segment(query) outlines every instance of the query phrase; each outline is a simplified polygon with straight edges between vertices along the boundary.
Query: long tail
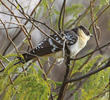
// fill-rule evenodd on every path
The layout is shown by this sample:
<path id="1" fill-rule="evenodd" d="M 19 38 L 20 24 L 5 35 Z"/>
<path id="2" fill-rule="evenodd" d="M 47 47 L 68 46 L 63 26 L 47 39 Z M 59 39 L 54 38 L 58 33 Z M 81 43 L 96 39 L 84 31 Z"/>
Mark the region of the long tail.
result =
<path id="1" fill-rule="evenodd" d="M 37 56 L 33 55 L 33 54 L 25 53 L 21 55 L 23 56 L 23 58 L 22 57 L 17 57 L 20 60 L 14 64 L 15 66 L 16 64 L 23 63 L 23 64 L 31 60 L 31 59 L 35 58 Z M 24 59 L 23 59 L 24 58 Z"/>

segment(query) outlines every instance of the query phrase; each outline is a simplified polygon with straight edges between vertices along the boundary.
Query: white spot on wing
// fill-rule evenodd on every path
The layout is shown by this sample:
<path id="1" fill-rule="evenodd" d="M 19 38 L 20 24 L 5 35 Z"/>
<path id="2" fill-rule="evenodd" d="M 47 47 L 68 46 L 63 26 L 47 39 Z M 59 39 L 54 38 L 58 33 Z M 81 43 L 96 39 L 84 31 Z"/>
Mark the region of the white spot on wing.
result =
<path id="1" fill-rule="evenodd" d="M 49 38 L 49 40 L 48 40 L 50 45 L 53 47 L 51 51 L 54 52 L 55 52 L 58 47 L 54 44 L 52 40 Z"/>

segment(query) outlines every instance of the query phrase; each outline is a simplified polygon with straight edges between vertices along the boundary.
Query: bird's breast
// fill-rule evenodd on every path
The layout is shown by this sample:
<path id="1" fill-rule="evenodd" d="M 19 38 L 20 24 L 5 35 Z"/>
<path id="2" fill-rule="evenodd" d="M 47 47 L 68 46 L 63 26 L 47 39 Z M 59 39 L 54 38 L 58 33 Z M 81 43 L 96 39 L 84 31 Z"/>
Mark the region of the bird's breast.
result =
<path id="1" fill-rule="evenodd" d="M 74 45 L 70 46 L 71 57 L 74 57 L 78 52 L 84 48 L 87 42 L 88 41 L 85 41 L 78 39 L 76 43 Z"/>

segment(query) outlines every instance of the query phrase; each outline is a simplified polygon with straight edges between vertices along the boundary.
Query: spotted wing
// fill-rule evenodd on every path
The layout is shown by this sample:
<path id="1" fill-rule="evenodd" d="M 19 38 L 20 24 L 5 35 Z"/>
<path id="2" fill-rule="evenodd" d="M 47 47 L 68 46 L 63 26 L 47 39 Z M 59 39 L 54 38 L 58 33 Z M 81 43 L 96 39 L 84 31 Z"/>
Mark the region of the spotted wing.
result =
<path id="1" fill-rule="evenodd" d="M 53 35 L 49 35 L 57 41 L 58 42 L 56 42 L 50 38 L 47 38 L 43 40 L 43 41 L 39 43 L 37 47 L 32 50 L 28 53 L 24 53 L 23 55 L 26 62 L 32 59 L 33 58 L 35 58 L 35 56 L 43 56 L 53 53 L 57 52 L 61 50 L 62 50 L 63 45 L 62 47 L 62 45 L 63 41 L 55 34 Z"/>

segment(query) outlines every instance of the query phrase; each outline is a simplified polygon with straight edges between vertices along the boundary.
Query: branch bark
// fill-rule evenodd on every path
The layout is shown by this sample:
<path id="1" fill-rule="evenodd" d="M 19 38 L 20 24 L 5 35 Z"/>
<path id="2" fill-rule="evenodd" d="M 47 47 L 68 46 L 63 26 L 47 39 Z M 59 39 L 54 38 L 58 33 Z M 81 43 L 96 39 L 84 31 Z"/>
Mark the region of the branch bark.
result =
<path id="1" fill-rule="evenodd" d="M 68 84 L 66 82 L 68 79 L 70 68 L 70 52 L 67 45 L 65 45 L 65 59 L 66 71 L 63 82 L 61 86 L 60 91 L 58 97 L 58 99 L 56 100 L 63 100 L 64 96 L 65 90 Z"/>

